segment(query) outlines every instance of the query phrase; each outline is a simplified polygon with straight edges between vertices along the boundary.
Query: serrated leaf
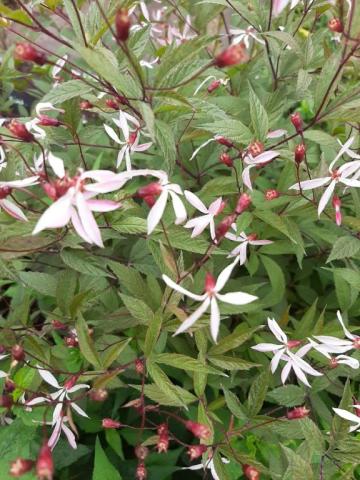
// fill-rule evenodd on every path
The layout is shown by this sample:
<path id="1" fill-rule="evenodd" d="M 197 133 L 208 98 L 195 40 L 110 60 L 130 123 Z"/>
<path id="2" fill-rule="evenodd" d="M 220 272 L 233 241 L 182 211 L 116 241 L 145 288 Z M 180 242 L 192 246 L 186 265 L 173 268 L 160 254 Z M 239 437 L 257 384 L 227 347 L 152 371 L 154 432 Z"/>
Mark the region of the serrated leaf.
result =
<path id="1" fill-rule="evenodd" d="M 105 369 L 111 366 L 117 359 L 120 355 L 123 350 L 125 349 L 132 339 L 128 338 L 115 343 L 107 348 L 104 353 L 102 357 L 102 363 Z"/>
<path id="2" fill-rule="evenodd" d="M 156 344 L 158 338 L 160 334 L 163 320 L 163 316 L 162 311 L 159 311 L 154 314 L 152 318 L 149 322 L 149 326 L 145 337 L 144 352 L 146 357 L 150 356 Z"/>
<path id="3" fill-rule="evenodd" d="M 215 121 L 211 123 L 205 123 L 197 127 L 210 132 L 215 135 L 219 135 L 236 142 L 244 144 L 248 144 L 253 139 L 253 135 L 249 129 L 240 121 L 229 118 L 219 121 Z"/>
<path id="4" fill-rule="evenodd" d="M 262 327 L 255 327 L 257 328 L 250 329 L 246 332 L 236 331 L 229 335 L 219 340 L 217 344 L 212 346 L 208 352 L 210 356 L 214 356 L 223 354 L 230 350 L 233 350 L 241 345 L 251 338 L 256 331 Z"/>
<path id="5" fill-rule="evenodd" d="M 241 420 L 246 421 L 248 418 L 245 409 L 241 404 L 237 396 L 232 392 L 226 388 L 222 386 L 226 403 L 226 404 L 232 414 L 237 418 Z"/>
<path id="6" fill-rule="evenodd" d="M 199 360 L 189 357 L 185 355 L 173 353 L 153 354 L 151 358 L 153 362 L 163 364 L 177 368 L 185 370 L 193 371 L 201 373 L 216 374 L 214 375 L 227 376 L 218 370 L 209 366 L 202 364 Z"/>
<path id="7" fill-rule="evenodd" d="M 176 387 L 170 380 L 163 370 L 151 361 L 147 360 L 147 369 L 153 380 L 159 389 L 169 398 L 173 401 L 182 406 L 187 407 L 183 399 L 180 395 Z"/>
<path id="8" fill-rule="evenodd" d="M 284 480 L 311 480 L 314 478 L 313 473 L 311 467 L 308 462 L 304 460 L 301 456 L 297 455 L 293 450 L 282 445 L 281 447 L 285 454 L 288 462 L 288 467 L 286 471 L 284 476 Z"/>
<path id="9" fill-rule="evenodd" d="M 75 325 L 77 335 L 79 343 L 79 347 L 81 352 L 85 359 L 95 367 L 100 368 L 102 367 L 100 359 L 98 354 L 93 343 L 93 341 L 89 334 L 89 330 L 87 324 L 82 315 L 78 315 Z"/>
<path id="10" fill-rule="evenodd" d="M 149 323 L 153 317 L 153 312 L 147 304 L 141 300 L 124 294 L 119 294 L 127 309 L 134 318 L 145 324 L 149 324 Z"/>
<path id="11" fill-rule="evenodd" d="M 274 401 L 280 405 L 283 405 L 287 407 L 293 407 L 298 406 L 303 404 L 305 399 L 305 391 L 301 387 L 294 385 L 284 385 L 273 390 L 267 394 L 267 398 Z"/>
<path id="12" fill-rule="evenodd" d="M 57 279 L 52 275 L 46 273 L 34 272 L 20 272 L 19 275 L 20 279 L 24 282 L 27 287 L 32 289 L 44 295 L 47 295 L 55 297 L 56 295 L 57 283 Z"/>
<path id="13" fill-rule="evenodd" d="M 208 360 L 216 366 L 222 368 L 226 370 L 249 370 L 250 368 L 262 366 L 260 364 L 256 364 L 242 359 L 230 356 L 220 355 L 209 355 Z"/>
<path id="14" fill-rule="evenodd" d="M 251 121 L 255 132 L 256 138 L 260 141 L 264 141 L 269 129 L 269 125 L 267 113 L 253 89 L 249 85 L 249 91 L 250 95 L 249 99 L 250 105 L 250 111 Z"/>
<path id="15" fill-rule="evenodd" d="M 62 83 L 52 90 L 47 94 L 43 97 L 42 102 L 49 102 L 53 104 L 59 104 L 76 97 L 80 97 L 86 95 L 92 91 L 93 87 L 78 80 L 69 80 L 69 81 Z"/>
<path id="16" fill-rule="evenodd" d="M 341 237 L 337 239 L 334 245 L 328 258 L 326 264 L 332 261 L 341 259 L 346 258 L 352 258 L 357 255 L 360 250 L 360 240 L 354 237 L 349 235 L 350 236 Z"/>
<path id="17" fill-rule="evenodd" d="M 254 416 L 260 411 L 266 396 L 269 384 L 269 374 L 266 370 L 257 376 L 253 381 L 250 388 L 247 401 L 247 409 L 250 417 Z"/>
<path id="18" fill-rule="evenodd" d="M 94 468 L 92 478 L 92 480 L 121 480 L 122 478 L 120 474 L 117 469 L 110 461 L 106 455 L 102 447 L 100 442 L 99 437 L 96 438 L 95 451 Z"/>
<path id="19" fill-rule="evenodd" d="M 164 159 L 166 163 L 166 171 L 171 174 L 174 168 L 176 159 L 176 141 L 174 135 L 173 130 L 171 126 L 160 120 L 156 120 L 155 127 L 155 133 L 156 141 L 163 155 Z"/>

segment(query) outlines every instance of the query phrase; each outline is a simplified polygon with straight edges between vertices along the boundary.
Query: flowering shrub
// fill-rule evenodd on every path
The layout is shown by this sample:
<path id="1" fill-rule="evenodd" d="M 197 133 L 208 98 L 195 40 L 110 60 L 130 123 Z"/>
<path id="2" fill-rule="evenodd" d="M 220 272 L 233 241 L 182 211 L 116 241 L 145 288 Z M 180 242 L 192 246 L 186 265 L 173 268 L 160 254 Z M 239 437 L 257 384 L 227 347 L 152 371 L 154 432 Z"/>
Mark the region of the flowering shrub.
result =
<path id="1" fill-rule="evenodd" d="M 360 308 L 360 176 L 359 111 L 360 3 L 355 0 L 171 0 L 19 1 L 0 4 L 2 35 L 2 104 L 0 160 L 1 298 L 0 384 L 0 478 L 124 480 L 207 478 L 226 480 L 246 479 L 327 480 L 359 478 L 360 443 L 355 431 L 360 430 L 360 337 L 356 332 Z"/>

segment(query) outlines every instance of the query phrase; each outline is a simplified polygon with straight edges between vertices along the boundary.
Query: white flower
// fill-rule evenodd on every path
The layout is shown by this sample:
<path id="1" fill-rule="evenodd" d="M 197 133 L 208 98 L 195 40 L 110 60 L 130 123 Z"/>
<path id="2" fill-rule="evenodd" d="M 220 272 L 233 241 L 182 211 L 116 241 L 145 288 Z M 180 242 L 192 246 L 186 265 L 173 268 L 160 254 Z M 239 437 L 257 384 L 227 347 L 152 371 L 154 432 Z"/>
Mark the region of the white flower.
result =
<path id="1" fill-rule="evenodd" d="M 220 478 L 217 473 L 215 467 L 213 459 L 209 460 L 199 464 L 188 467 L 184 467 L 181 469 L 186 470 L 192 470 L 192 471 L 209 469 L 211 473 L 213 480 L 220 480 Z M 227 464 L 231 462 L 227 459 L 223 457 L 221 457 L 221 459 L 222 463 Z"/>
<path id="2" fill-rule="evenodd" d="M 182 31 L 177 27 L 175 27 L 171 25 L 169 25 L 168 30 L 168 42 L 171 43 L 175 40 L 176 45 L 179 45 L 191 39 L 196 37 L 196 34 L 192 33 L 190 33 L 192 27 L 191 24 L 191 19 L 190 15 L 186 15 L 185 19 L 185 23 L 184 27 Z"/>
<path id="3" fill-rule="evenodd" d="M 113 119 L 113 122 L 119 127 L 122 132 L 124 137 L 124 141 L 121 140 L 113 128 L 105 124 L 104 127 L 107 134 L 117 143 L 122 146 L 118 154 L 116 167 L 119 168 L 125 155 L 127 170 L 131 170 L 131 161 L 130 157 L 132 153 L 145 151 L 151 147 L 152 142 L 139 145 L 140 131 L 140 125 L 137 119 L 133 116 L 121 110 L 119 112 L 119 119 Z M 135 126 L 135 130 L 131 131 L 128 121 Z"/>
<path id="4" fill-rule="evenodd" d="M 360 156 L 349 149 L 354 140 L 354 136 L 344 144 L 335 158 L 331 163 L 329 167 L 329 176 L 319 178 L 300 182 L 291 186 L 290 189 L 301 190 L 307 190 L 317 188 L 328 184 L 328 185 L 320 199 L 318 207 L 318 215 L 320 215 L 325 208 L 331 197 L 338 183 L 342 183 L 346 186 L 355 187 L 360 187 L 360 181 L 355 178 L 347 178 L 360 170 L 360 160 L 350 162 L 343 164 L 340 168 L 336 169 L 333 168 L 335 164 L 345 153 L 352 158 L 360 158 Z"/>
<path id="5" fill-rule="evenodd" d="M 224 287 L 230 276 L 236 263 L 232 263 L 225 268 L 220 274 L 216 280 L 211 274 L 207 273 L 205 281 L 205 293 L 201 295 L 195 294 L 187 290 L 176 283 L 164 274 L 162 277 L 166 284 L 171 288 L 194 300 L 202 302 L 200 306 L 184 321 L 175 333 L 176 335 L 189 329 L 210 307 L 211 311 L 210 318 L 210 327 L 212 338 L 216 343 L 220 324 L 220 313 L 218 304 L 218 300 L 222 302 L 234 305 L 244 305 L 252 302 L 258 299 L 258 297 L 242 292 L 234 292 L 222 294 L 219 293 Z"/>
<path id="6" fill-rule="evenodd" d="M 265 41 L 260 38 L 259 38 L 257 33 L 253 27 L 250 26 L 245 29 L 230 29 L 230 34 L 235 36 L 232 41 L 232 44 L 237 44 L 243 42 L 245 45 L 248 50 L 252 41 L 258 42 L 260 44 L 265 44 Z"/>
<path id="7" fill-rule="evenodd" d="M 279 15 L 286 7 L 289 4 L 290 0 L 274 0 L 273 3 L 273 10 L 272 12 L 275 17 Z M 291 0 L 291 3 L 290 8 L 292 9 L 301 1 L 299 0 Z M 314 0 L 310 0 L 311 2 Z"/>
<path id="8" fill-rule="evenodd" d="M 313 337 L 322 344 L 318 347 L 321 348 L 321 353 L 325 352 L 330 353 L 336 353 L 340 354 L 344 353 L 353 349 L 360 349 L 360 336 L 353 335 L 345 326 L 340 311 L 337 311 L 337 317 L 343 329 L 345 335 L 348 340 L 343 340 L 336 337 L 323 335 Z"/>
<path id="9" fill-rule="evenodd" d="M 51 75 L 54 80 L 55 80 L 54 87 L 55 87 L 58 85 L 59 75 L 65 65 L 68 58 L 68 56 L 66 53 L 65 55 L 57 60 L 53 68 L 52 67 Z"/>
<path id="10" fill-rule="evenodd" d="M 209 226 L 210 230 L 211 237 L 214 241 L 216 235 L 215 234 L 215 224 L 214 220 L 215 216 L 219 214 L 222 210 L 223 205 L 224 205 L 221 197 L 212 202 L 208 209 L 203 203 L 196 195 L 189 191 L 184 191 L 184 194 L 188 202 L 195 208 L 204 214 L 204 215 L 194 218 L 188 221 L 184 226 L 186 228 L 193 228 L 193 231 L 191 237 L 195 237 L 199 235 Z"/>
<path id="11" fill-rule="evenodd" d="M 314 376 L 322 376 L 322 374 L 313 368 L 311 365 L 304 361 L 302 357 L 305 356 L 312 347 L 310 343 L 300 348 L 295 354 L 289 351 L 288 350 L 287 354 L 282 355 L 281 360 L 287 362 L 283 369 L 281 373 L 281 379 L 283 384 L 285 383 L 292 369 L 293 370 L 297 378 L 303 383 L 309 387 L 311 387 L 307 379 L 305 373 Z"/>
<path id="12" fill-rule="evenodd" d="M 344 419 L 354 423 L 355 425 L 351 426 L 348 432 L 352 432 L 357 430 L 360 429 L 360 417 L 354 414 L 343 409 L 335 408 L 333 408 L 333 409 L 337 415 L 338 415 Z M 353 407 L 359 409 L 360 407 L 359 405 L 353 405 Z"/>
<path id="13" fill-rule="evenodd" d="M 27 221 L 27 219 L 25 215 L 19 207 L 14 203 L 6 198 L 11 194 L 12 189 L 20 189 L 37 184 L 38 182 L 38 176 L 32 176 L 22 180 L 18 180 L 5 182 L 0 182 L 0 207 L 5 211 L 11 216 L 18 220 Z"/>
<path id="14" fill-rule="evenodd" d="M 335 368 L 339 364 L 346 365 L 354 369 L 358 369 L 360 367 L 360 363 L 358 360 L 351 357 L 347 355 L 343 355 L 331 356 L 328 351 L 328 347 L 325 345 L 316 343 L 312 339 L 308 338 L 309 341 L 314 349 L 323 355 L 330 360 L 330 365 Z"/>
<path id="15" fill-rule="evenodd" d="M 232 224 L 232 228 L 236 234 L 229 232 L 225 234 L 225 238 L 240 243 L 237 247 L 230 252 L 229 257 L 238 257 L 240 265 L 246 264 L 247 256 L 247 249 L 248 245 L 253 245 L 258 246 L 272 244 L 273 242 L 269 240 L 257 240 L 257 235 L 255 234 L 246 235 L 244 231 L 237 235 L 237 228 L 236 224 Z"/>
<path id="16" fill-rule="evenodd" d="M 48 441 L 48 446 L 53 450 L 58 442 L 59 441 L 61 432 L 63 432 L 67 438 L 68 442 L 73 449 L 77 449 L 76 439 L 74 434 L 71 430 L 65 423 L 68 422 L 68 417 L 64 416 L 61 416 L 56 420 L 53 431 Z"/>
<path id="17" fill-rule="evenodd" d="M 70 404 L 72 409 L 81 416 L 88 418 L 88 415 L 77 405 L 71 400 L 69 395 L 83 389 L 91 388 L 85 384 L 75 384 L 77 379 L 75 376 L 66 381 L 61 387 L 55 377 L 48 371 L 39 366 L 38 367 L 38 372 L 45 382 L 58 390 L 48 396 L 51 398 L 45 397 L 37 397 L 26 403 L 30 406 L 46 402 L 57 403 L 53 413 L 52 425 L 55 425 L 63 416 L 63 408 L 65 408 L 66 404 Z"/>
<path id="18" fill-rule="evenodd" d="M 247 154 L 244 158 L 244 162 L 247 166 L 244 169 L 242 173 L 242 179 L 244 184 L 251 190 L 253 190 L 250 175 L 250 170 L 254 167 L 263 165 L 271 161 L 275 158 L 281 154 L 276 151 L 269 150 L 261 153 L 254 158 L 251 154 Z"/>

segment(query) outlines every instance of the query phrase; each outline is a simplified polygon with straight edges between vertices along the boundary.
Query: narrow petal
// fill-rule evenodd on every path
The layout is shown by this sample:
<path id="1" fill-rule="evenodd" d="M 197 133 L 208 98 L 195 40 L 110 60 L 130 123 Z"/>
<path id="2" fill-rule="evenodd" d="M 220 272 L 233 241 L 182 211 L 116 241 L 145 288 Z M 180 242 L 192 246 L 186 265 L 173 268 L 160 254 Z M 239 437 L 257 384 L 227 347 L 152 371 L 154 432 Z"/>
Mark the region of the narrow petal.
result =
<path id="1" fill-rule="evenodd" d="M 351 187 L 360 188 L 360 181 L 355 179 L 340 178 L 340 182 L 346 185 Z"/>
<path id="2" fill-rule="evenodd" d="M 251 180 L 250 174 L 250 170 L 255 166 L 253 165 L 249 165 L 245 167 L 242 173 L 242 180 L 245 186 L 251 190 L 253 190 Z"/>
<path id="3" fill-rule="evenodd" d="M 90 199 L 92 200 L 86 200 L 86 202 L 91 211 L 100 212 L 107 212 L 115 210 L 120 207 L 120 203 L 114 201 L 108 200 L 96 200 Z"/>
<path id="4" fill-rule="evenodd" d="M 281 380 L 284 385 L 288 377 L 291 370 L 291 364 L 289 361 L 283 368 L 281 374 Z"/>
<path id="5" fill-rule="evenodd" d="M 295 184 L 288 188 L 291 189 L 300 190 L 300 186 L 302 190 L 307 190 L 317 188 L 323 186 L 331 180 L 331 177 L 325 177 L 321 178 L 303 181 Z"/>
<path id="6" fill-rule="evenodd" d="M 209 215 L 202 215 L 204 216 L 194 218 L 187 222 L 184 226 L 184 228 L 193 228 L 193 231 L 191 237 L 193 238 L 201 234 L 209 224 L 213 216 Z"/>
<path id="7" fill-rule="evenodd" d="M 211 298 L 207 297 L 206 298 L 202 304 L 185 320 L 177 330 L 174 335 L 174 336 L 179 334 L 185 331 L 191 327 L 205 312 L 208 308 L 210 303 L 210 299 Z"/>
<path id="8" fill-rule="evenodd" d="M 340 355 L 336 357 L 336 361 L 340 364 L 344 364 L 352 368 L 357 370 L 360 366 L 360 362 L 358 360 L 348 356 L 344 355 Z"/>
<path id="9" fill-rule="evenodd" d="M 210 326 L 211 334 L 214 341 L 216 344 L 219 331 L 220 321 L 220 313 L 218 305 L 215 297 L 212 297 L 211 302 L 211 309 Z"/>
<path id="10" fill-rule="evenodd" d="M 83 417 L 89 418 L 89 417 L 84 410 L 81 409 L 77 404 L 73 403 L 71 403 L 71 408 L 79 415 Z"/>
<path id="11" fill-rule="evenodd" d="M 53 171 L 57 177 L 62 178 L 65 176 L 65 172 L 64 163 L 62 159 L 53 155 L 50 151 L 47 156 L 47 160 Z"/>
<path id="12" fill-rule="evenodd" d="M 176 219 L 175 222 L 176 225 L 182 224 L 186 220 L 187 216 L 187 213 L 184 205 L 182 201 L 178 195 L 170 190 L 169 193 L 171 197 L 174 211 Z"/>
<path id="13" fill-rule="evenodd" d="M 77 449 L 76 439 L 74 434 L 63 422 L 62 427 L 62 429 L 70 445 L 73 449 Z"/>
<path id="14" fill-rule="evenodd" d="M 194 151 L 189 161 L 192 161 L 199 152 L 199 151 L 210 143 L 216 140 L 213 137 L 205 142 L 196 149 Z"/>
<path id="15" fill-rule="evenodd" d="M 228 303 L 234 305 L 244 305 L 252 302 L 258 299 L 258 297 L 242 292 L 230 292 L 232 293 L 220 294 L 216 294 L 217 298 L 223 302 Z"/>
<path id="16" fill-rule="evenodd" d="M 156 227 L 160 221 L 163 215 L 166 205 L 168 197 L 168 191 L 164 190 L 160 195 L 158 199 L 151 209 L 148 215 L 147 220 L 147 225 L 148 235 L 150 235 Z"/>
<path id="17" fill-rule="evenodd" d="M 5 199 L 0 200 L 0 207 L 9 214 L 9 215 L 18 220 L 25 221 L 27 221 L 27 218 L 20 208 L 15 204 L 5 198 Z"/>
<path id="18" fill-rule="evenodd" d="M 205 214 L 209 213 L 208 212 L 208 210 L 202 201 L 193 193 L 187 190 L 185 190 L 184 193 L 184 195 L 187 201 L 195 208 Z"/>
<path id="19" fill-rule="evenodd" d="M 356 338 L 346 327 L 342 318 L 342 316 L 340 310 L 337 311 L 337 316 L 338 320 L 342 327 L 345 335 L 348 339 L 353 340 Z"/>
<path id="20" fill-rule="evenodd" d="M 62 424 L 62 420 L 60 417 L 56 422 L 52 433 L 48 441 L 48 446 L 53 450 L 57 443 L 60 437 Z"/>
<path id="21" fill-rule="evenodd" d="M 93 243 L 100 247 L 103 247 L 103 244 L 100 231 L 94 217 L 83 196 L 80 192 L 76 196 L 76 203 L 78 211 L 79 216 L 83 227 L 87 235 L 91 238 Z"/>
<path id="22" fill-rule="evenodd" d="M 326 189 L 320 199 L 318 207 L 318 213 L 319 217 L 320 215 L 325 208 L 331 197 L 334 191 L 336 184 L 335 180 L 334 182 L 333 180 L 328 187 Z"/>
<path id="23" fill-rule="evenodd" d="M 261 343 L 251 347 L 253 349 L 257 351 L 264 352 L 270 352 L 277 351 L 281 349 L 284 350 L 284 346 L 282 345 L 273 344 L 269 343 Z"/>
<path id="24" fill-rule="evenodd" d="M 127 119 L 122 110 L 120 110 L 119 115 L 119 125 L 124 135 L 125 140 L 128 141 L 130 133 L 129 128 L 127 121 Z"/>
<path id="25" fill-rule="evenodd" d="M 282 357 L 285 350 L 284 348 L 276 352 L 270 364 L 272 374 L 273 373 L 274 373 L 278 367 L 280 361 Z"/>
<path id="26" fill-rule="evenodd" d="M 222 290 L 229 279 L 235 266 L 237 263 L 237 259 L 235 259 L 235 261 L 226 267 L 222 271 L 218 276 L 215 288 L 217 292 L 221 291 Z"/>
<path id="27" fill-rule="evenodd" d="M 276 338 L 279 341 L 285 345 L 288 341 L 288 337 L 278 324 L 275 319 L 267 318 L 268 326 L 270 330 Z"/>
<path id="28" fill-rule="evenodd" d="M 343 409 L 337 408 L 333 408 L 334 412 L 339 416 L 348 421 L 353 422 L 359 425 L 360 424 L 360 420 L 359 417 L 354 414 Z"/>
<path id="29" fill-rule="evenodd" d="M 304 384 L 310 388 L 311 388 L 311 386 L 308 381 L 305 374 L 304 373 L 301 369 L 300 367 L 295 364 L 292 365 L 295 374 L 298 379 Z"/>
<path id="30" fill-rule="evenodd" d="M 206 296 L 202 295 L 198 295 L 193 293 L 182 287 L 178 284 L 172 280 L 166 275 L 162 275 L 162 278 L 167 285 L 174 290 L 179 292 L 188 297 L 198 301 L 203 301 Z"/>
<path id="31" fill-rule="evenodd" d="M 47 370 L 42 369 L 44 368 L 38 367 L 38 372 L 45 382 L 57 389 L 63 388 L 59 385 L 59 384 L 57 380 L 53 374 Z"/>
<path id="32" fill-rule="evenodd" d="M 91 244 L 92 242 L 91 238 L 89 237 L 85 231 L 78 214 L 76 210 L 74 208 L 72 211 L 71 220 L 74 228 L 78 235 L 86 242 Z"/>
<path id="33" fill-rule="evenodd" d="M 62 197 L 52 204 L 42 215 L 38 221 L 33 231 L 33 235 L 34 235 L 45 229 L 50 228 L 59 228 L 65 226 L 69 222 L 72 210 L 71 204 L 72 200 L 73 192 L 70 192 L 71 188 L 67 194 Z"/>
<path id="34" fill-rule="evenodd" d="M 123 143 L 118 136 L 113 128 L 105 124 L 103 124 L 105 130 L 109 137 L 117 143 L 119 144 L 123 144 Z"/>

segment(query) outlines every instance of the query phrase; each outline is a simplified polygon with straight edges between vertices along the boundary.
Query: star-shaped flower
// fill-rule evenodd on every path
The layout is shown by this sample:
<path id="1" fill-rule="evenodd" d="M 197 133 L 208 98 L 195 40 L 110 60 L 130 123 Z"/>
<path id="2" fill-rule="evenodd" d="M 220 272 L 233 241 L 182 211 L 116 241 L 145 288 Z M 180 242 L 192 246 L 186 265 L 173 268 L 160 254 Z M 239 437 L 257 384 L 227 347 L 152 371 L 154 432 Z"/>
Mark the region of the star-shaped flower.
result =
<path id="1" fill-rule="evenodd" d="M 210 230 L 211 238 L 214 240 L 216 236 L 215 229 L 215 225 L 214 218 L 222 211 L 226 204 L 223 202 L 221 197 L 215 200 L 210 204 L 208 209 L 204 204 L 196 195 L 189 191 L 184 191 L 184 194 L 188 202 L 195 208 L 205 215 L 198 216 L 188 221 L 184 226 L 186 228 L 192 228 L 193 230 L 191 237 L 195 237 L 199 235 L 209 226 Z"/>

